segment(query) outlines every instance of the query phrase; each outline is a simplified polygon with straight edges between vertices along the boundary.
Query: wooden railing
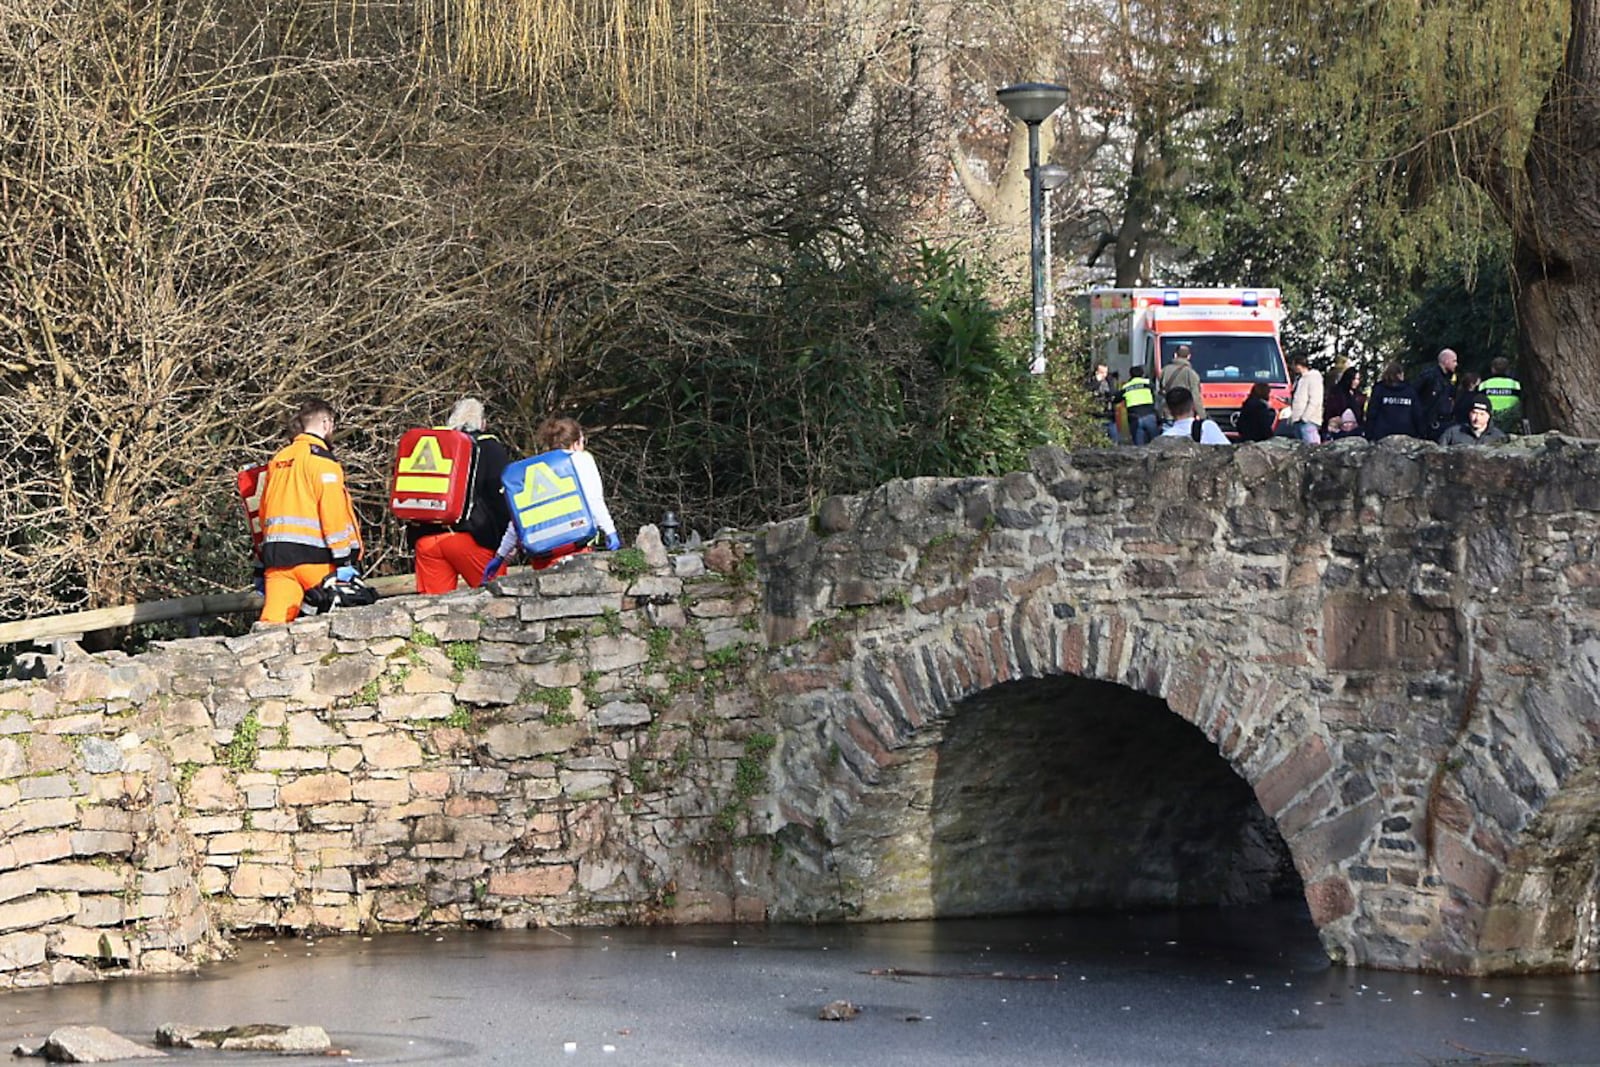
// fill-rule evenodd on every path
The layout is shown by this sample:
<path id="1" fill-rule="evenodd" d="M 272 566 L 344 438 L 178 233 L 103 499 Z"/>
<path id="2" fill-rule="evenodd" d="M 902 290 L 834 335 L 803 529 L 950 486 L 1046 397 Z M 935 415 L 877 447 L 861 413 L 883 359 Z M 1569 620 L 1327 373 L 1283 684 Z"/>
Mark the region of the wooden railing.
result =
<path id="1" fill-rule="evenodd" d="M 132 625 L 261 611 L 262 597 L 254 592 L 232 592 L 189 596 L 159 601 L 116 606 L 74 613 L 0 623 L 0 645 L 20 642 L 43 641 Z M 400 595 L 415 591 L 415 577 L 409 574 L 367 579 L 367 584 L 375 589 L 380 597 Z"/>

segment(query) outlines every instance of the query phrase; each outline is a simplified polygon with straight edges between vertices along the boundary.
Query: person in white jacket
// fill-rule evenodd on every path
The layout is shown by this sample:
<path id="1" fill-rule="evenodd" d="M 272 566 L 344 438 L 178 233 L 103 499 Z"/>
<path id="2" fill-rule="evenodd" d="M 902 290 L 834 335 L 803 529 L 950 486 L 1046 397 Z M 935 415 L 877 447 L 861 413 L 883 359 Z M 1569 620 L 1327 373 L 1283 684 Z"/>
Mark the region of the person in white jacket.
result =
<path id="1" fill-rule="evenodd" d="M 1319 425 L 1322 417 L 1324 402 L 1324 387 L 1321 373 L 1311 368 L 1305 356 L 1297 355 L 1290 360 L 1290 367 L 1296 378 L 1288 417 L 1285 421 L 1282 433 L 1311 444 L 1320 443 Z"/>
<path id="2" fill-rule="evenodd" d="M 615 552 L 623 546 L 606 503 L 600 474 L 594 459 L 586 450 L 586 439 L 581 425 L 570 417 L 552 417 L 544 420 L 536 432 L 536 442 L 541 452 L 562 451 L 568 454 L 582 491 L 585 504 L 596 529 L 594 543 Z M 484 583 L 503 573 L 503 564 L 519 553 L 518 533 L 514 522 L 507 526 L 498 549 L 483 574 Z M 535 569 L 543 569 L 568 555 L 589 550 L 589 544 L 576 544 L 529 560 Z"/>

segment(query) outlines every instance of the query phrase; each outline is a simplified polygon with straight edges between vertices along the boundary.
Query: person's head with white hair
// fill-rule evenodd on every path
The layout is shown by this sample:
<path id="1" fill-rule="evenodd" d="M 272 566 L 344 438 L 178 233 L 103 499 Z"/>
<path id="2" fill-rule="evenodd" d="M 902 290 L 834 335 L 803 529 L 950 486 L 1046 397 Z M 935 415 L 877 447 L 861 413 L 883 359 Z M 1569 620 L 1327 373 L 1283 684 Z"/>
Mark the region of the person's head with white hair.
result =
<path id="1" fill-rule="evenodd" d="M 479 399 L 472 397 L 463 397 L 453 406 L 446 422 L 447 428 L 467 432 L 478 432 L 484 430 L 484 407 Z"/>

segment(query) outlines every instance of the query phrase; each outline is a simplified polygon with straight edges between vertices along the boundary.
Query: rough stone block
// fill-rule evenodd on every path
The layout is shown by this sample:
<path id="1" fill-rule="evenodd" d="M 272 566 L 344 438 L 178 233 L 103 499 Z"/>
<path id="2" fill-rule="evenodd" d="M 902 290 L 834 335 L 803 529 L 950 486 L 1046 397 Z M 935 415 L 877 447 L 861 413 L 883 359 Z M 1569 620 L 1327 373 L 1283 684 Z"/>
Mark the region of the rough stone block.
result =
<path id="1" fill-rule="evenodd" d="M 555 619 L 601 616 L 606 610 L 621 611 L 623 595 L 619 592 L 613 595 L 560 597 L 548 599 L 524 600 L 519 607 L 519 618 L 525 622 L 536 622 Z"/>
<path id="2" fill-rule="evenodd" d="M 257 753 L 254 765 L 259 770 L 270 771 L 322 770 L 329 766 L 330 760 L 328 752 L 318 749 L 266 749 Z"/>
<path id="3" fill-rule="evenodd" d="M 561 784 L 563 794 L 572 799 L 590 799 L 611 794 L 616 780 L 614 775 L 597 772 L 562 772 L 558 777 Z"/>
<path id="4" fill-rule="evenodd" d="M 324 1052 L 330 1048 L 330 1040 L 323 1028 L 316 1026 L 295 1026 L 272 1024 L 253 1024 L 223 1027 L 202 1027 L 180 1024 L 165 1024 L 156 1031 L 156 1043 L 161 1046 L 178 1048 L 271 1053 L 285 1055 L 302 1055 Z"/>
<path id="5" fill-rule="evenodd" d="M 391 770 L 419 766 L 422 762 L 422 750 L 420 745 L 408 736 L 391 734 L 370 737 L 362 740 L 360 747 L 365 762 L 370 768 L 378 770 Z"/>
<path id="6" fill-rule="evenodd" d="M 14 971 L 42 964 L 46 960 L 47 939 L 45 934 L 37 932 L 24 932 L 0 936 L 0 972 Z"/>
<path id="7" fill-rule="evenodd" d="M 110 895 L 96 894 L 80 896 L 78 909 L 74 919 L 75 923 L 81 926 L 117 926 L 122 924 L 126 917 L 126 907 L 120 895 Z"/>
<path id="8" fill-rule="evenodd" d="M 293 897 L 296 888 L 294 872 L 289 867 L 252 863 L 241 863 L 234 871 L 229 883 L 231 893 L 238 898 L 278 898 Z"/>
<path id="9" fill-rule="evenodd" d="M 300 712 L 287 715 L 287 732 L 288 748 L 318 748 L 334 746 L 345 742 L 345 733 L 331 727 L 313 712 Z"/>
<path id="10" fill-rule="evenodd" d="M 368 642 L 387 637 L 409 637 L 415 624 L 406 599 L 380 602 L 360 609 L 336 612 L 328 617 L 327 633 L 334 639 Z"/>
<path id="11" fill-rule="evenodd" d="M 102 867 L 89 864 L 56 863 L 37 866 L 30 869 L 40 889 L 84 893 L 113 893 L 122 891 L 128 883 L 130 870 L 117 867 Z"/>
<path id="12" fill-rule="evenodd" d="M 602 635 L 590 639 L 588 646 L 590 668 L 604 674 L 611 673 L 644 663 L 649 657 L 649 646 L 645 640 L 631 634 L 613 636 Z"/>
<path id="13" fill-rule="evenodd" d="M 1498 866 L 1474 850 L 1453 833 L 1438 833 L 1435 842 L 1435 863 L 1440 876 L 1467 899 L 1479 905 L 1486 905 L 1490 900 L 1500 872 Z"/>
<path id="14" fill-rule="evenodd" d="M 8 871 L 0 874 L 0 903 L 31 895 L 40 888 L 36 868 L 27 868 L 22 870 Z"/>
<path id="15" fill-rule="evenodd" d="M 70 798 L 52 798 L 48 799 L 21 802 L 8 810 L 0 813 L 0 833 L 10 835 L 71 825 L 77 821 L 77 807 Z"/>
<path id="16" fill-rule="evenodd" d="M 126 855 L 132 852 L 134 845 L 133 835 L 128 833 L 105 831 L 78 831 L 70 835 L 73 856 L 111 855 Z"/>
<path id="17" fill-rule="evenodd" d="M 381 922 L 401 924 L 409 924 L 420 918 L 426 906 L 426 902 L 421 898 L 405 893 L 384 892 L 377 895 L 373 911 L 375 917 Z"/>
<path id="18" fill-rule="evenodd" d="M 61 894 L 42 893 L 11 903 L 0 905 L 0 932 L 34 928 L 62 921 L 72 917 L 76 909 L 76 902 Z"/>
<path id="19" fill-rule="evenodd" d="M 494 726 L 485 732 L 482 743 L 485 750 L 496 759 L 521 759 L 569 750 L 582 738 L 583 728 L 577 725 L 552 727 L 540 722 L 525 722 Z"/>
<path id="20" fill-rule="evenodd" d="M 456 690 L 456 699 L 463 703 L 490 706 L 511 704 L 517 701 L 521 688 L 516 676 L 500 670 L 476 669 L 467 672 Z"/>
<path id="21" fill-rule="evenodd" d="M 354 696 L 383 673 L 386 664 L 379 656 L 368 653 L 360 653 L 353 655 L 341 656 L 326 664 L 321 664 L 312 668 L 312 683 L 315 691 L 323 697 L 334 700 Z"/>
<path id="22" fill-rule="evenodd" d="M 529 669 L 530 679 L 535 686 L 548 689 L 563 688 L 574 688 L 582 682 L 583 673 L 578 663 L 574 661 L 562 662 L 552 662 L 533 664 Z"/>
<path id="23" fill-rule="evenodd" d="M 52 954 L 57 956 L 106 961 L 126 961 L 131 957 L 127 940 L 118 933 L 71 925 L 65 925 L 55 929 L 50 936 Z"/>
<path id="24" fill-rule="evenodd" d="M 489 876 L 488 895 L 507 897 L 551 897 L 560 895 L 568 891 L 576 882 L 576 871 L 571 865 L 520 868 L 518 870 L 494 872 Z"/>
<path id="25" fill-rule="evenodd" d="M 82 1063 L 96 1063 L 131 1059 L 164 1058 L 167 1054 L 159 1050 L 138 1044 L 99 1026 L 73 1026 L 54 1029 L 44 1043 L 41 1054 L 44 1058 L 53 1062 Z"/>
<path id="26" fill-rule="evenodd" d="M 364 821 L 368 813 L 368 808 L 365 804 L 353 803 L 344 803 L 315 806 L 308 810 L 307 819 L 312 825 L 317 827 L 348 826 Z"/>
<path id="27" fill-rule="evenodd" d="M 1322 778 L 1332 767 L 1332 759 L 1322 738 L 1313 735 L 1263 774 L 1255 786 L 1256 795 L 1264 811 L 1271 815 L 1279 815 L 1294 798 Z"/>
<path id="28" fill-rule="evenodd" d="M 425 669 L 411 671 L 401 684 L 400 693 L 412 695 L 435 693 L 453 693 L 456 686 L 446 673 L 434 673 Z"/>
<path id="29" fill-rule="evenodd" d="M 237 811 L 242 799 L 228 770 L 221 766 L 202 767 L 192 775 L 182 791 L 190 809 L 201 812 L 216 811 Z"/>
<path id="30" fill-rule="evenodd" d="M 640 702 L 614 701 L 600 706 L 596 713 L 596 724 L 602 728 L 620 728 L 644 725 L 649 723 L 653 716 L 649 706 Z"/>
<path id="31" fill-rule="evenodd" d="M 442 797 L 448 794 L 451 784 L 449 772 L 435 770 L 412 771 L 408 779 L 412 790 L 420 797 Z"/>
<path id="32" fill-rule="evenodd" d="M 279 796 L 280 803 L 287 806 L 306 806 L 349 801 L 352 797 L 352 788 L 350 779 L 347 775 L 338 773 L 328 773 L 304 776 L 281 786 Z"/>
<path id="33" fill-rule="evenodd" d="M 627 590 L 627 595 L 637 600 L 659 603 L 675 603 L 682 592 L 683 582 L 679 579 L 653 575 L 646 575 L 636 580 Z"/>
<path id="34" fill-rule="evenodd" d="M 441 642 L 476 642 L 481 638 L 482 624 L 477 618 L 457 612 L 447 615 L 429 618 L 419 623 L 420 629 Z M 473 596 L 476 602 L 483 603 L 482 597 Z M 459 601 L 451 607 L 461 607 L 463 603 Z"/>
<path id="35" fill-rule="evenodd" d="M 356 801 L 378 805 L 391 805 L 403 803 L 411 798 L 411 784 L 406 778 L 380 779 L 361 780 L 353 782 L 353 796 Z"/>
<path id="36" fill-rule="evenodd" d="M 114 742 L 101 737 L 84 737 L 77 744 L 84 769 L 89 773 L 94 774 L 112 773 L 122 768 L 124 756 L 122 749 Z"/>
<path id="37" fill-rule="evenodd" d="M 421 693 L 417 694 L 395 694 L 379 697 L 379 718 L 386 721 L 432 720 L 449 718 L 455 710 L 455 702 L 448 693 Z"/>
<path id="38" fill-rule="evenodd" d="M 471 793 L 491 794 L 497 796 L 505 791 L 510 780 L 510 774 L 506 771 L 494 768 L 467 768 L 460 773 L 461 789 Z"/>

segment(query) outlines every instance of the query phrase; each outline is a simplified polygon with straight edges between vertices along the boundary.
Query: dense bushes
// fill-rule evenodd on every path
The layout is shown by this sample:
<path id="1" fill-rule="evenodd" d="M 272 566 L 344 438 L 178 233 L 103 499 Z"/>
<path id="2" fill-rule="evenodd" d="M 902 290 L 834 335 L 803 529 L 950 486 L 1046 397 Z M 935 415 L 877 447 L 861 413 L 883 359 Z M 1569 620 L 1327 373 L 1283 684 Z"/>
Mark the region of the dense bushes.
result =
<path id="1" fill-rule="evenodd" d="M 765 95 L 695 90 L 695 108 L 625 109 L 592 78 L 531 93 L 472 84 L 417 60 L 415 10 L 319 1 L 245 9 L 218 1 L 0 0 L 0 215 L 8 234 L 0 259 L 0 431 L 13 446 L 0 476 L 0 551 L 14 580 L 0 594 L 0 618 L 243 586 L 249 567 L 232 474 L 276 449 L 297 399 L 320 393 L 341 409 L 340 441 L 377 569 L 405 569 L 400 538 L 382 512 L 392 447 L 405 426 L 437 421 L 459 394 L 483 395 L 498 433 L 524 451 L 541 416 L 562 409 L 587 422 L 625 530 L 672 506 L 703 527 L 751 523 L 803 509 L 820 496 L 900 475 L 1004 469 L 1051 431 L 1051 409 L 984 286 L 948 255 L 906 247 L 900 235 L 915 212 L 929 138 L 904 87 L 865 74 L 840 42 L 849 28 L 747 16 L 711 71 L 696 65 L 691 77 L 782 87 Z"/>

